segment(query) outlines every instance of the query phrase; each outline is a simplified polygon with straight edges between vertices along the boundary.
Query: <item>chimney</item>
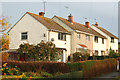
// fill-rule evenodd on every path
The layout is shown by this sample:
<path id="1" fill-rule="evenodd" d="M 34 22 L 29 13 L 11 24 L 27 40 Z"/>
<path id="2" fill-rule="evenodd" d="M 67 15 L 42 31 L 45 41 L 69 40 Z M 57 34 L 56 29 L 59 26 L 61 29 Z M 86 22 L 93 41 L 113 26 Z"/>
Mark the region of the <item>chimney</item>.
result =
<path id="1" fill-rule="evenodd" d="M 39 15 L 44 17 L 44 14 L 46 13 L 42 12 L 39 12 Z"/>
<path id="2" fill-rule="evenodd" d="M 89 27 L 89 22 L 87 22 L 89 21 L 85 22 L 85 25 L 88 29 Z"/>
<path id="3" fill-rule="evenodd" d="M 97 23 L 96 21 L 95 26 L 98 26 L 98 22 Z"/>
<path id="4" fill-rule="evenodd" d="M 70 14 L 68 17 L 68 21 L 71 23 L 73 23 L 73 16 Z"/>

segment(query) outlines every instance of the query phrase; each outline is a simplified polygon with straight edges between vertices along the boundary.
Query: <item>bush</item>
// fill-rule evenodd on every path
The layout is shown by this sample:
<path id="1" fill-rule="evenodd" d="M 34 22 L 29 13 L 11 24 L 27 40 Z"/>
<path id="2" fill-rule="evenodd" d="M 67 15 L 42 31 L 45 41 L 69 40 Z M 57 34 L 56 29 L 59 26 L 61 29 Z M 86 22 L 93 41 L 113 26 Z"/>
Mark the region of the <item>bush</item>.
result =
<path id="1" fill-rule="evenodd" d="M 81 61 L 88 60 L 88 59 L 90 55 L 89 53 L 83 53 L 77 52 L 73 54 L 73 61 L 76 62 Z"/>
<path id="2" fill-rule="evenodd" d="M 57 49 L 54 43 L 50 42 L 46 42 L 42 41 L 38 44 L 37 45 L 33 45 L 28 43 L 21 44 L 17 50 L 18 54 L 17 58 L 18 56 L 18 60 L 19 59 L 23 61 L 25 60 L 24 57 L 26 55 L 28 59 L 27 60 L 31 59 L 29 60 L 40 61 L 38 60 L 46 61 L 55 61 L 60 59 L 61 58 L 62 50 L 61 49 Z"/>
<path id="3" fill-rule="evenodd" d="M 79 71 L 82 70 L 82 66 L 81 63 L 69 63 L 67 64 L 69 67 L 71 72 Z"/>
<path id="4" fill-rule="evenodd" d="M 12 68 L 9 66 L 7 66 L 7 63 L 4 63 L 1 70 L 2 70 L 2 75 L 19 75 L 20 73 L 19 69 L 20 70 L 17 66 L 12 67 Z"/>

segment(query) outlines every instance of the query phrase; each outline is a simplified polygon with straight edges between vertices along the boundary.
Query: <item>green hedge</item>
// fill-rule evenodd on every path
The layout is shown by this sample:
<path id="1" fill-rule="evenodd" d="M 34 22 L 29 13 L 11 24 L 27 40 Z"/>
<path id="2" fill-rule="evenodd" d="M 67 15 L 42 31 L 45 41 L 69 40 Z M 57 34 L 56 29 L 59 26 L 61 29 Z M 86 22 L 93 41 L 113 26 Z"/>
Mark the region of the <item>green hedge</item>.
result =
<path id="1" fill-rule="evenodd" d="M 117 61 L 118 60 L 114 59 L 110 58 L 112 59 L 98 60 L 84 61 L 82 64 L 83 67 L 82 70 L 85 78 L 89 78 L 99 76 L 102 74 L 103 74 L 116 71 L 117 67 Z"/>
<path id="2" fill-rule="evenodd" d="M 71 72 L 80 71 L 82 70 L 82 66 L 81 63 L 68 63 L 67 66 L 69 66 Z"/>

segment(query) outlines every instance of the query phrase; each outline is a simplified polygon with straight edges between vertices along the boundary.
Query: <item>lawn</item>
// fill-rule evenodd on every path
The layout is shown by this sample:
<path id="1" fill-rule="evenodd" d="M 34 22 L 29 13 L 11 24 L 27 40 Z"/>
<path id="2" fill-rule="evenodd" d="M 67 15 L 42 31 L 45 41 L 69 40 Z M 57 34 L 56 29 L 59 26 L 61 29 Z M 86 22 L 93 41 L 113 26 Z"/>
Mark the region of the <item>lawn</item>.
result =
<path id="1" fill-rule="evenodd" d="M 77 71 L 75 72 L 67 73 L 59 75 L 54 76 L 51 78 L 83 78 L 83 72 L 81 71 Z"/>

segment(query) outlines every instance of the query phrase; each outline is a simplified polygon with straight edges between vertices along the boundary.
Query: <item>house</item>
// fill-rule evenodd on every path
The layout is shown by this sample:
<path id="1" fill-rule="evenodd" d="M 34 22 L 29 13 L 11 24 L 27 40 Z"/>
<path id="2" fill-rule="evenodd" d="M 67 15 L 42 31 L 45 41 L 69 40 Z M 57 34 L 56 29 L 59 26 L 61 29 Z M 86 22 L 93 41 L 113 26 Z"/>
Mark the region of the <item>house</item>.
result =
<path id="1" fill-rule="evenodd" d="M 25 43 L 36 44 L 42 41 L 42 40 L 46 42 L 48 41 L 52 41 L 56 46 L 58 48 L 63 50 L 62 58 L 61 61 L 65 62 L 67 58 L 70 54 L 71 53 L 70 50 L 70 41 L 71 35 L 68 30 L 67 30 L 61 26 L 51 19 L 46 17 L 44 17 L 44 12 L 40 12 L 39 15 L 33 13 L 27 12 L 22 16 L 22 17 L 8 32 L 10 40 L 9 48 L 12 49 L 18 49 L 20 44 Z"/>
<path id="2" fill-rule="evenodd" d="M 107 38 L 106 41 L 106 51 L 108 54 L 111 48 L 114 52 L 118 52 L 118 39 L 119 41 L 118 37 L 117 37 L 110 32 L 105 29 L 104 28 L 99 26 L 97 22 L 96 23 L 96 24 L 91 26 L 91 28 L 95 30 L 99 33 L 103 35 Z"/>
<path id="3" fill-rule="evenodd" d="M 106 37 L 102 35 L 89 26 L 89 22 L 85 22 L 85 25 L 78 23 L 73 21 L 73 16 L 70 14 L 68 17 L 68 19 L 66 19 L 56 16 L 55 15 L 52 19 L 60 25 L 66 29 L 70 32 L 71 32 L 72 36 L 71 34 L 72 38 L 71 36 L 71 51 L 72 53 L 79 52 L 88 51 L 86 52 L 90 53 L 91 57 L 92 55 L 96 55 L 100 56 L 104 53 L 101 51 L 105 51 L 106 49 Z"/>
<path id="4" fill-rule="evenodd" d="M 120 41 L 118 44 L 118 53 L 120 53 Z"/>

